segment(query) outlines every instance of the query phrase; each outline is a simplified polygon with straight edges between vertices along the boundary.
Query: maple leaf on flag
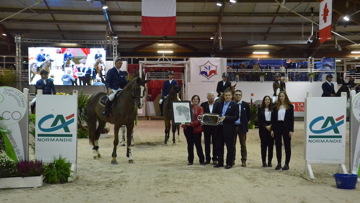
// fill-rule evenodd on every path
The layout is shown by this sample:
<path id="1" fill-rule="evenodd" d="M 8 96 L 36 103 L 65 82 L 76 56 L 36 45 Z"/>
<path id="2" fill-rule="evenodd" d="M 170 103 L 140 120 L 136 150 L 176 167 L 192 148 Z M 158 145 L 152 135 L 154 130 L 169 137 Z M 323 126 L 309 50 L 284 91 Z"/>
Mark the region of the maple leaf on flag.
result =
<path id="1" fill-rule="evenodd" d="M 325 23 L 327 22 L 327 18 L 329 14 L 329 11 L 327 3 L 326 3 L 324 7 L 322 16 Z"/>

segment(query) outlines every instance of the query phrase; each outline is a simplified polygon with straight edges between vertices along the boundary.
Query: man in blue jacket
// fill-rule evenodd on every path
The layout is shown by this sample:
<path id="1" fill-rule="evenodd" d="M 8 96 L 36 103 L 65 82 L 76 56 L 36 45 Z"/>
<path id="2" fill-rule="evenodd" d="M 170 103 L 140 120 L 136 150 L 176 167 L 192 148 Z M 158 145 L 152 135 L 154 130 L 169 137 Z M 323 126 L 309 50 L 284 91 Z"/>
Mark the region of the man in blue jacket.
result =
<path id="1" fill-rule="evenodd" d="M 108 91 L 108 99 L 106 102 L 105 108 L 103 114 L 104 116 L 108 116 L 109 111 L 112 104 L 115 96 L 117 92 L 123 90 L 127 83 L 128 82 L 126 78 L 128 74 L 126 71 L 121 71 L 120 68 L 121 68 L 123 63 L 121 59 L 117 59 L 115 62 L 115 67 L 112 68 L 107 72 L 105 84 Z"/>
<path id="2" fill-rule="evenodd" d="M 322 88 L 323 92 L 322 97 L 330 97 L 335 95 L 334 83 L 333 85 L 332 80 L 333 76 L 330 74 L 329 73 L 326 77 L 326 83 L 325 81 L 322 85 Z"/>
<path id="3" fill-rule="evenodd" d="M 171 88 L 171 86 L 176 85 L 178 85 L 178 83 L 177 81 L 173 79 L 174 72 L 170 70 L 167 74 L 168 76 L 168 80 L 164 82 L 162 89 L 162 100 L 161 98 L 159 102 L 160 110 L 160 116 L 162 116 L 163 112 L 163 105 L 164 101 L 167 97 Z"/>

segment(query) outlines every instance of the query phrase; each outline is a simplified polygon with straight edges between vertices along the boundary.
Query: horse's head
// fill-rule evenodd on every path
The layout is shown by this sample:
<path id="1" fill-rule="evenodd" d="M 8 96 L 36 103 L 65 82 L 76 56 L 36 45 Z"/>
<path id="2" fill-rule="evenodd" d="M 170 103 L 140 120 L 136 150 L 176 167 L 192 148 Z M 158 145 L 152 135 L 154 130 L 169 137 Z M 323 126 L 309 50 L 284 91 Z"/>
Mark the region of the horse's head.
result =
<path id="1" fill-rule="evenodd" d="M 134 77 L 135 82 L 132 89 L 133 89 L 133 96 L 135 99 L 135 104 L 139 110 L 140 109 L 143 107 L 143 98 L 145 94 L 146 90 L 145 84 L 151 80 L 145 80 L 145 74 L 143 74 L 142 77 L 137 77 L 139 76 Z"/>
<path id="2" fill-rule="evenodd" d="M 176 94 L 180 92 L 181 88 L 181 86 L 176 85 L 172 85 L 170 89 L 169 94 Z"/>

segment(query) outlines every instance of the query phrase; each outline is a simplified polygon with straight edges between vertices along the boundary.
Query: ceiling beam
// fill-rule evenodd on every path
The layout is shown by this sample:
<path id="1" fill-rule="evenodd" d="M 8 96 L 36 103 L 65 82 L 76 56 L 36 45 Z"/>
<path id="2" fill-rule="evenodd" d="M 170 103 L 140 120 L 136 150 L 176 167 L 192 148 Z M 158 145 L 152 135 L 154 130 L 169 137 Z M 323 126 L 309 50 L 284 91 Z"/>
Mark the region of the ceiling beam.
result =
<path id="1" fill-rule="evenodd" d="M 34 14 L 34 11 L 40 15 L 45 14 L 61 14 L 82 15 L 89 15 L 91 12 L 91 15 L 96 15 L 100 16 L 103 15 L 103 12 L 99 10 L 66 10 L 54 9 L 50 10 L 44 9 L 32 9 L 32 11 L 26 10 L 21 13 L 29 13 Z M 226 12 L 222 14 L 225 17 L 239 17 L 243 16 L 245 17 L 249 16 L 256 17 L 272 17 L 274 14 L 271 12 L 258 12 L 254 13 L 246 12 Z M 190 17 L 218 17 L 219 13 L 215 12 L 177 12 L 175 16 Z M 134 16 L 141 17 L 141 11 L 125 11 L 121 12 L 117 11 L 112 11 L 108 10 L 108 14 L 114 16 Z M 8 8 L 0 7 L 0 10 L 3 12 L 13 13 L 18 12 L 19 8 Z M 282 17 L 297 17 L 297 15 L 283 11 L 279 12 L 277 16 Z M 304 16 L 311 16 L 311 12 L 298 12 Z M 318 13 L 314 13 L 315 16 L 320 14 Z"/>

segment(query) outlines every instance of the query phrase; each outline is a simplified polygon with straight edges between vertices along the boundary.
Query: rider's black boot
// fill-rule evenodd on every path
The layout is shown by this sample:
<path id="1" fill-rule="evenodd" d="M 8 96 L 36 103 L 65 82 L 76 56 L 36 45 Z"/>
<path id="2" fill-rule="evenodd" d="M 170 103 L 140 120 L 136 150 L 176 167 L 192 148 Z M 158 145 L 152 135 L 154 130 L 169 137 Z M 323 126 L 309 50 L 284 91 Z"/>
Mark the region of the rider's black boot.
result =
<path id="1" fill-rule="evenodd" d="M 108 116 L 109 114 L 110 109 L 112 102 L 113 101 L 111 101 L 108 99 L 107 98 L 104 110 L 102 113 L 104 116 Z"/>

